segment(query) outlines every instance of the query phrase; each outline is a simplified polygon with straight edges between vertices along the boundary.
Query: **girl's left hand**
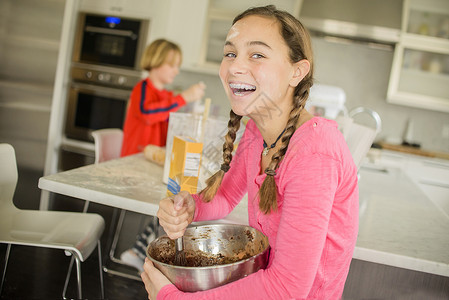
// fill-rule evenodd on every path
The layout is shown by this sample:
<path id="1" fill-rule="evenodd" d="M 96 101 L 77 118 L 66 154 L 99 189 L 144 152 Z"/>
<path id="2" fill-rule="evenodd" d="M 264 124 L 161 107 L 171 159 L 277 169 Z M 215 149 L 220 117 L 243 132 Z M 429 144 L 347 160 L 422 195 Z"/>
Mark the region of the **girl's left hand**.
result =
<path id="1" fill-rule="evenodd" d="M 144 268 L 144 272 L 141 273 L 141 277 L 144 283 L 146 290 L 148 294 L 148 299 L 153 300 L 157 299 L 157 295 L 161 288 L 166 285 L 171 283 L 166 276 L 163 275 L 158 269 L 154 267 L 153 263 L 147 258 L 145 258 Z"/>

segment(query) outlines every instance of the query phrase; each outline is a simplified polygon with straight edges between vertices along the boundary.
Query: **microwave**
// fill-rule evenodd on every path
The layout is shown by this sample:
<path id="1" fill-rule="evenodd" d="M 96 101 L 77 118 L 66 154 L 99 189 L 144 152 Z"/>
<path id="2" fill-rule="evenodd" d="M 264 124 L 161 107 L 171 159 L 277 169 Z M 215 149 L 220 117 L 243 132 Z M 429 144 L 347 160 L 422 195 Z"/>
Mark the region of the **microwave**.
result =
<path id="1" fill-rule="evenodd" d="M 146 37 L 148 30 L 148 20 L 135 19 L 84 13 L 80 13 L 78 19 L 77 27 L 75 36 L 73 56 L 73 62 L 122 68 L 137 70 L 139 69 L 139 63 L 146 41 Z"/>

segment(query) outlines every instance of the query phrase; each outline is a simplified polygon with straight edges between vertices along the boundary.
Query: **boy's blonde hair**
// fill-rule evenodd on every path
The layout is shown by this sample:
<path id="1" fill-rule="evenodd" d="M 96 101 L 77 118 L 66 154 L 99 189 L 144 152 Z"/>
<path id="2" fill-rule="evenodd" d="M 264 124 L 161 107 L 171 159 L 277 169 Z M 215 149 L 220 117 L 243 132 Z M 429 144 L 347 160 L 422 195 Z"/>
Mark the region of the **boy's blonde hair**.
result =
<path id="1" fill-rule="evenodd" d="M 182 61 L 182 52 L 180 47 L 176 44 L 170 41 L 163 39 L 157 39 L 147 46 L 141 60 L 140 64 L 142 69 L 149 71 L 154 68 L 160 67 L 164 63 L 174 64 L 176 61 L 166 61 L 169 53 L 173 51 L 179 55 L 180 59 L 180 65 Z"/>

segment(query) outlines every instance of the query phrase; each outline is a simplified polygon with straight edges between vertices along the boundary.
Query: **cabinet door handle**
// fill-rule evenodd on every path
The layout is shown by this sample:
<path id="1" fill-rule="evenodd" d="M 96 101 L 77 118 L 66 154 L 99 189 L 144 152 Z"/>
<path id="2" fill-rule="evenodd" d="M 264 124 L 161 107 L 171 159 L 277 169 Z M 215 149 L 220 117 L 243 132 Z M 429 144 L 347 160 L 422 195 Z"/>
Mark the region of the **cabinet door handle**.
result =
<path id="1" fill-rule="evenodd" d="M 437 162 L 429 161 L 424 161 L 423 164 L 431 167 L 435 167 L 443 169 L 449 169 L 449 165 Z"/>
<path id="2" fill-rule="evenodd" d="M 420 184 L 424 184 L 429 185 L 441 187 L 449 189 L 449 184 L 441 182 L 429 180 L 423 179 L 422 178 L 419 182 Z"/>

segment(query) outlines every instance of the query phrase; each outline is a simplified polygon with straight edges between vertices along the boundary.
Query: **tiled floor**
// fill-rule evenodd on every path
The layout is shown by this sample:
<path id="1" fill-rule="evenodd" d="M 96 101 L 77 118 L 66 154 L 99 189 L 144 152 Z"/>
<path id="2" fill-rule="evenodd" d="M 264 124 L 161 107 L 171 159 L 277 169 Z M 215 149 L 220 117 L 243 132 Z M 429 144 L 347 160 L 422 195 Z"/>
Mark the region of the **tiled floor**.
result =
<path id="1" fill-rule="evenodd" d="M 59 250 L 19 246 L 12 246 L 3 290 L 0 299 L 62 299 L 62 294 L 65 278 L 71 257 L 64 256 L 63 251 Z M 105 299 L 147 299 L 147 295 L 142 282 L 104 273 Z M 19 180 L 14 199 L 16 206 L 23 209 L 37 209 L 39 204 L 40 191 L 37 186 L 38 178 L 42 175 L 34 171 L 19 169 Z M 83 299 L 100 299 L 98 264 L 98 252 L 94 251 L 90 257 L 82 264 L 82 281 Z M 91 205 L 89 212 L 99 213 L 105 218 L 107 229 L 111 222 L 112 216 L 112 208 Z M 79 201 L 63 201 L 54 202 L 58 210 L 80 210 L 82 205 Z M 68 298 L 77 299 L 75 270 L 73 270 L 67 293 Z M 0 243 L 1 270 L 3 270 L 6 245 Z M 103 234 L 102 245 L 104 254 L 107 242 L 107 234 Z M 133 272 L 130 268 L 127 272 Z"/>

